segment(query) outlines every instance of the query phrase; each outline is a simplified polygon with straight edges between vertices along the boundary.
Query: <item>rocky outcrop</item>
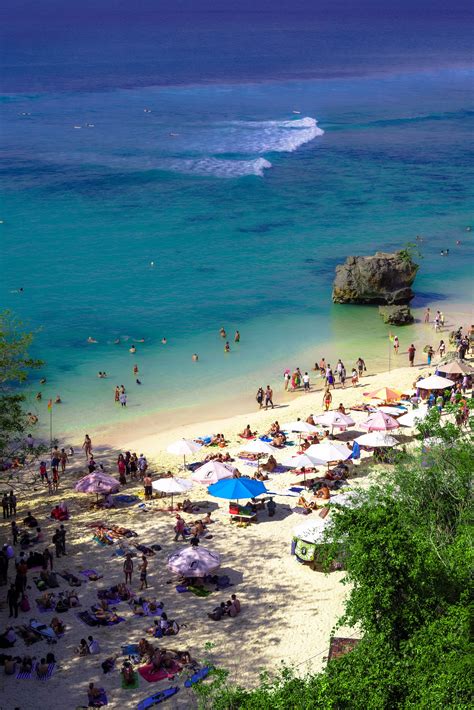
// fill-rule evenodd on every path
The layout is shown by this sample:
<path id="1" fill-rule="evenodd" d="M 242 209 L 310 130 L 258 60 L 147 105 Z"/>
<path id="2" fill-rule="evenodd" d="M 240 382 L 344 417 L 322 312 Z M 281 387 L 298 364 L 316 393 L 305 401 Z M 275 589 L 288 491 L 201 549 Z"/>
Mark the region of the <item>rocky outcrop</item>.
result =
<path id="1" fill-rule="evenodd" d="M 379 306 L 379 313 L 386 324 L 400 325 L 407 325 L 414 322 L 414 318 L 411 313 L 410 308 L 406 305 L 394 305 L 392 306 Z"/>
<path id="2" fill-rule="evenodd" d="M 349 256 L 345 263 L 336 267 L 336 276 L 333 286 L 332 299 L 336 303 L 381 304 L 407 304 L 413 298 L 414 294 L 411 287 L 415 279 L 418 268 L 409 255 L 405 252 L 387 253 L 378 252 L 373 256 L 363 257 Z"/>

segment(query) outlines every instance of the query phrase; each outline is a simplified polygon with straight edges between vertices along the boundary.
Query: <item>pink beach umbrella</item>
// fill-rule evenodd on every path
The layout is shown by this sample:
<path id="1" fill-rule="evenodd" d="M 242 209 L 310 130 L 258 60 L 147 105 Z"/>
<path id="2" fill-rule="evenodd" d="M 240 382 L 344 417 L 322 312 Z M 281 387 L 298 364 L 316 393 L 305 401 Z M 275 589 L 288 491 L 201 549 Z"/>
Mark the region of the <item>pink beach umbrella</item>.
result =
<path id="1" fill-rule="evenodd" d="M 316 417 L 315 420 L 316 423 L 326 426 L 331 427 L 331 431 L 335 428 L 344 429 L 355 425 L 354 419 L 348 415 L 337 411 L 328 411 L 323 414 Z"/>
<path id="2" fill-rule="evenodd" d="M 399 423 L 391 416 L 379 410 L 373 414 L 364 422 L 359 426 L 368 431 L 386 431 L 399 428 Z"/>
<path id="3" fill-rule="evenodd" d="M 176 574 L 186 577 L 203 577 L 218 568 L 221 562 L 220 557 L 217 553 L 202 547 L 189 546 L 176 551 L 168 557 L 168 569 Z"/>
<path id="4" fill-rule="evenodd" d="M 85 476 L 78 481 L 75 487 L 75 490 L 82 493 L 87 493 L 106 494 L 115 492 L 120 489 L 120 484 L 118 480 L 108 475 L 101 471 L 96 471 Z"/>
<path id="5" fill-rule="evenodd" d="M 234 466 L 216 461 L 211 460 L 196 469 L 191 478 L 195 482 L 201 484 L 210 484 L 215 483 L 223 479 L 232 478 L 233 474 L 236 469 Z"/>

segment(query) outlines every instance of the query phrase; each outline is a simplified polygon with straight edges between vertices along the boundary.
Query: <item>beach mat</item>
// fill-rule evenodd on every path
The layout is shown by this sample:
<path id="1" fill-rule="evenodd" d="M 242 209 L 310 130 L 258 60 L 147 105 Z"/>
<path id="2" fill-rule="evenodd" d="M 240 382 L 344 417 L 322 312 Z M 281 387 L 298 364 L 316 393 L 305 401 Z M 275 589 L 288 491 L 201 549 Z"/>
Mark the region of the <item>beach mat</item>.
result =
<path id="1" fill-rule="evenodd" d="M 146 710 L 151 707 L 155 705 L 160 703 L 168 698 L 173 696 L 179 691 L 179 687 L 170 687 L 143 700 L 137 706 L 137 710 Z"/>
<path id="2" fill-rule="evenodd" d="M 89 570 L 83 570 L 79 573 L 89 580 L 90 581 L 95 581 L 103 578 L 103 575 L 100 575 L 97 571 L 92 569 L 87 569 Z"/>
<path id="3" fill-rule="evenodd" d="M 139 652 L 138 644 L 125 644 L 127 645 L 122 645 L 121 648 L 122 654 L 128 656 L 137 655 Z"/>
<path id="4" fill-rule="evenodd" d="M 206 597 L 210 595 L 211 591 L 190 585 L 188 585 L 188 591 L 199 597 Z"/>
<path id="5" fill-rule="evenodd" d="M 48 666 L 48 670 L 46 674 L 45 675 L 41 677 L 37 676 L 38 680 L 43 681 L 50 679 L 52 677 L 56 664 L 51 662 Z"/>
<path id="6" fill-rule="evenodd" d="M 212 670 L 210 666 L 206 666 L 201 669 L 197 671 L 189 678 L 184 683 L 185 687 L 190 687 L 201 680 L 208 676 L 211 670 Z"/>
<path id="7" fill-rule="evenodd" d="M 29 679 L 33 676 L 32 675 L 36 668 L 36 663 L 34 663 L 33 662 L 31 671 L 27 672 L 18 672 L 16 676 L 16 679 Z"/>
<path id="8" fill-rule="evenodd" d="M 133 689 L 137 689 L 139 686 L 139 678 L 138 674 L 135 670 L 134 673 L 134 680 L 132 684 L 127 684 L 122 675 L 121 684 L 122 689 L 126 690 Z"/>
<path id="9" fill-rule="evenodd" d="M 153 664 L 147 664 L 138 668 L 138 672 L 141 676 L 143 678 L 149 682 L 157 682 L 161 680 L 169 678 L 173 678 L 176 674 L 180 672 L 181 668 L 176 662 L 173 662 L 172 667 L 166 670 L 161 668 L 157 670 L 153 670 Z"/>

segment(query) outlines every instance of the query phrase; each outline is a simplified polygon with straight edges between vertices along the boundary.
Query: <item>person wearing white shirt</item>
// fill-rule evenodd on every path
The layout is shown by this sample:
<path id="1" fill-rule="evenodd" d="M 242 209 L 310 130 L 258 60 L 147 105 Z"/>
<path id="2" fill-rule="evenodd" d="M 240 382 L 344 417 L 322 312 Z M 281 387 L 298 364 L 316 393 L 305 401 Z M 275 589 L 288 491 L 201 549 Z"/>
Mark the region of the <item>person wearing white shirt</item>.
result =
<path id="1" fill-rule="evenodd" d="M 94 639 L 93 638 L 92 636 L 88 636 L 88 646 L 90 654 L 96 654 L 100 653 L 100 647 L 98 641 Z"/>

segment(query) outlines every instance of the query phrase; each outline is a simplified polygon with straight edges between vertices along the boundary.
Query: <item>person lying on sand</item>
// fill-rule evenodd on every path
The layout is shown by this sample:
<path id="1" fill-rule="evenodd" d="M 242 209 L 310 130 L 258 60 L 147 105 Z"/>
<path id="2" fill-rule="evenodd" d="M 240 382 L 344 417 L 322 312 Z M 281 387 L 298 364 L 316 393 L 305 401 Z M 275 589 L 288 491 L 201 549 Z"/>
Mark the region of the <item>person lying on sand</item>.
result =
<path id="1" fill-rule="evenodd" d="M 284 432 L 280 432 L 273 437 L 272 441 L 272 445 L 278 448 L 280 448 L 284 447 L 286 442 L 286 438 L 285 434 L 282 433 Z"/>

